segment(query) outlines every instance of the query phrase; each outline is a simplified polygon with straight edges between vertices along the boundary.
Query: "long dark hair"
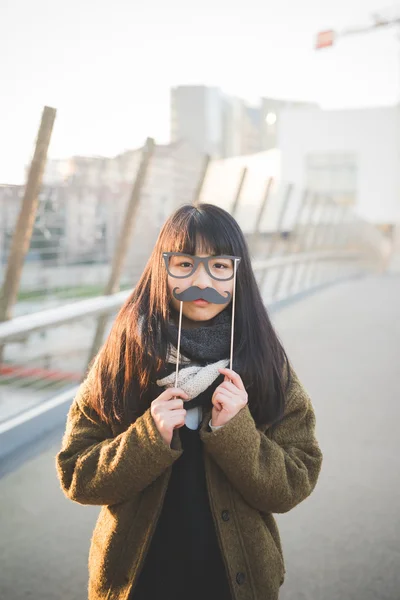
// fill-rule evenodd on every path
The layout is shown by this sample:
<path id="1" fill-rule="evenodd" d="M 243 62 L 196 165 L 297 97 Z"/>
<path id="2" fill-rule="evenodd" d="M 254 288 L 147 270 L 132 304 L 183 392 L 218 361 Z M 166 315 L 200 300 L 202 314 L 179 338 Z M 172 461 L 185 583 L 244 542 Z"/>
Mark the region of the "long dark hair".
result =
<path id="1" fill-rule="evenodd" d="M 178 209 L 164 224 L 150 258 L 136 287 L 119 312 L 108 337 L 95 360 L 92 369 L 93 380 L 89 402 L 105 422 L 130 423 L 147 409 L 154 398 L 154 383 L 158 372 L 165 366 L 168 342 L 167 333 L 171 312 L 167 284 L 167 275 L 161 254 L 167 251 L 188 253 L 194 255 L 200 246 L 204 253 L 217 255 L 226 254 L 242 257 L 237 276 L 235 323 L 235 361 L 249 396 L 249 408 L 257 424 L 272 424 L 281 418 L 284 409 L 286 392 L 290 382 L 290 371 L 288 358 L 268 316 L 253 272 L 247 243 L 238 224 L 229 213 L 214 205 L 201 204 L 197 207 L 186 205 Z"/>

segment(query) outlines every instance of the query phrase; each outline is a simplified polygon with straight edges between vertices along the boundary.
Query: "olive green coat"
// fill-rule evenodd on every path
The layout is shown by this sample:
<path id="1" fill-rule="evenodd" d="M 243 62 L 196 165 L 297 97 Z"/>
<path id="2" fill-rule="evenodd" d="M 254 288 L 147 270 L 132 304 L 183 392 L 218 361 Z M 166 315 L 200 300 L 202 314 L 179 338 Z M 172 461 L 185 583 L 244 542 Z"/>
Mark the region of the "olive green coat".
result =
<path id="1" fill-rule="evenodd" d="M 309 397 L 293 372 L 293 381 L 288 394 L 284 417 L 277 426 L 257 428 L 247 406 L 221 429 L 211 432 L 208 427 L 210 413 L 204 414 L 200 433 L 203 444 L 206 475 L 211 509 L 234 600 L 276 600 L 285 574 L 285 570 L 278 530 L 272 514 L 287 512 L 309 496 L 315 486 L 321 467 L 322 455 L 315 437 L 315 416 Z M 163 441 L 148 410 L 126 429 L 108 426 L 88 407 L 87 400 L 90 389 L 90 374 L 79 391 L 70 409 L 61 450 L 56 459 L 57 469 L 62 488 L 68 498 L 82 504 L 103 505 L 93 534 L 89 556 L 89 600 L 126 600 L 138 577 L 157 522 L 173 465 L 182 453 L 178 432 L 174 433 L 172 449 Z"/>

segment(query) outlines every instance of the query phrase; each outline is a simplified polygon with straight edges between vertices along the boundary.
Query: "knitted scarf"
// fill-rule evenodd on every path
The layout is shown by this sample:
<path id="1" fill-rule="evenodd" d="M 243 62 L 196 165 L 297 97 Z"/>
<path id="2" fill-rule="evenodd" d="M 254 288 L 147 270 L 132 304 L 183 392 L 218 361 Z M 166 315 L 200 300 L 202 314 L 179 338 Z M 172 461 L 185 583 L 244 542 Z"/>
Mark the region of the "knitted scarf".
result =
<path id="1" fill-rule="evenodd" d="M 212 324 L 191 329 L 181 329 L 181 354 L 179 362 L 178 386 L 188 394 L 189 400 L 185 402 L 185 409 L 189 409 L 206 404 L 210 400 L 208 391 L 211 386 L 216 387 L 224 379 L 217 369 L 227 367 L 229 361 L 231 326 L 231 312 L 225 309 L 214 318 Z M 177 356 L 178 327 L 170 322 L 168 331 L 169 345 L 167 360 L 166 375 L 157 380 L 157 385 L 161 387 L 173 387 L 175 383 L 175 371 Z"/>

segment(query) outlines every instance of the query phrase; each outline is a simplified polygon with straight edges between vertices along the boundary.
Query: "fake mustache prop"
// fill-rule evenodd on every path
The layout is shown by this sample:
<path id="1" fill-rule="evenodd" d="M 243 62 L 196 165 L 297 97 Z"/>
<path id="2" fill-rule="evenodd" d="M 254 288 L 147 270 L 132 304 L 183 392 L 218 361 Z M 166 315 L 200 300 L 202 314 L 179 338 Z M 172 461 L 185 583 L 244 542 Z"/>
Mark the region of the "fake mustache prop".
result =
<path id="1" fill-rule="evenodd" d="M 198 286 L 192 286 L 180 293 L 178 291 L 179 287 L 173 288 L 173 295 L 180 303 L 178 333 L 177 356 L 175 378 L 175 387 L 178 387 L 178 379 L 181 335 L 182 326 L 183 302 L 203 299 L 204 300 L 214 304 L 228 304 L 232 297 L 232 319 L 231 336 L 230 359 L 230 367 L 232 370 L 233 358 L 233 351 L 235 312 L 236 286 L 236 276 L 237 266 L 239 261 L 235 259 L 234 268 L 233 295 L 226 290 L 223 295 L 219 293 L 213 288 L 200 289 Z"/>
<path id="2" fill-rule="evenodd" d="M 180 293 L 176 292 L 179 288 L 174 288 L 173 293 L 174 297 L 181 302 L 185 302 L 203 299 L 208 302 L 215 304 L 225 304 L 229 303 L 233 295 L 226 290 L 226 296 L 221 295 L 213 288 L 208 288 L 202 289 L 197 286 L 192 286 Z"/>

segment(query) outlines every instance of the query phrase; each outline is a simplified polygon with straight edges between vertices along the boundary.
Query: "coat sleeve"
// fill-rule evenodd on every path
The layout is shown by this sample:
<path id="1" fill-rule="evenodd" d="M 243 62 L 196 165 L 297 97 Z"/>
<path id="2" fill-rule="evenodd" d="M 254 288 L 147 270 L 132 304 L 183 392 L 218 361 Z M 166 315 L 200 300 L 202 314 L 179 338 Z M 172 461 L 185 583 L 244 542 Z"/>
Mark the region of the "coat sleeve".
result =
<path id="1" fill-rule="evenodd" d="M 322 464 L 322 454 L 315 436 L 315 415 L 310 399 L 293 370 L 292 382 L 288 392 L 285 411 L 281 421 L 270 430 L 260 431 L 256 426 L 247 405 L 234 418 L 221 428 L 214 432 L 207 431 L 207 425 L 202 426 L 201 436 L 206 450 L 224 472 L 231 483 L 251 506 L 262 512 L 283 513 L 290 510 L 310 495 L 316 484 Z"/>
<path id="2" fill-rule="evenodd" d="M 111 430 L 85 402 L 85 397 L 88 392 L 89 381 L 87 379 L 81 386 L 70 408 L 61 450 L 56 457 L 56 467 L 61 486 L 67 497 L 81 504 L 104 505 L 114 504 L 127 500 L 134 494 L 140 492 L 161 475 L 181 454 L 181 450 L 172 449 L 164 441 L 157 429 L 149 409 L 120 435 L 113 437 Z"/>

